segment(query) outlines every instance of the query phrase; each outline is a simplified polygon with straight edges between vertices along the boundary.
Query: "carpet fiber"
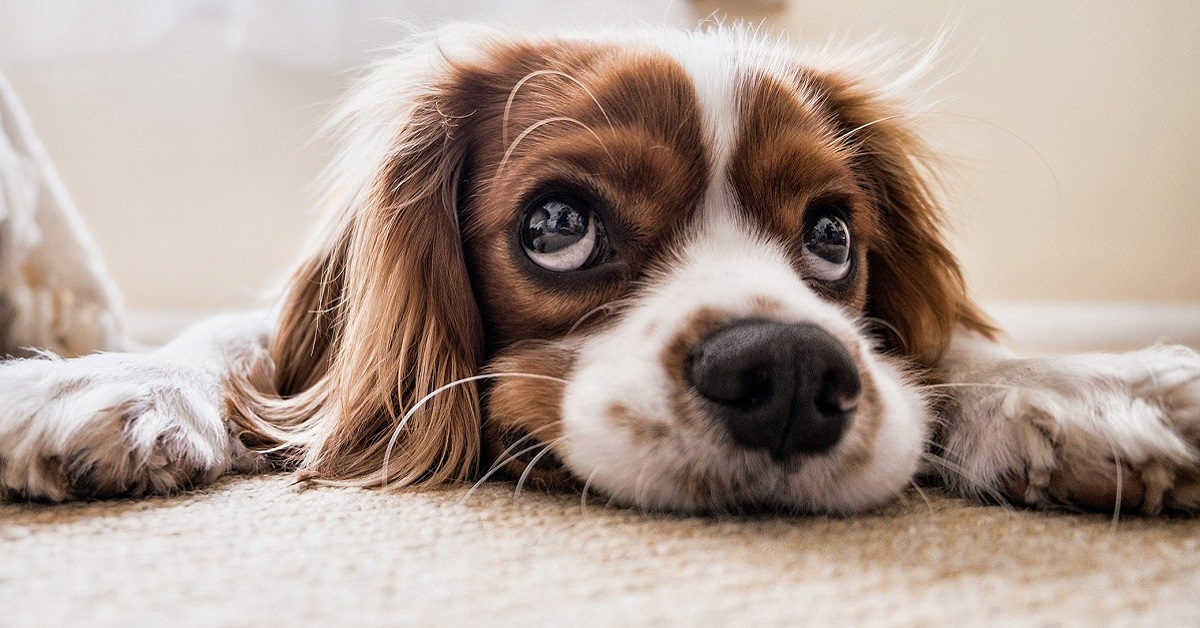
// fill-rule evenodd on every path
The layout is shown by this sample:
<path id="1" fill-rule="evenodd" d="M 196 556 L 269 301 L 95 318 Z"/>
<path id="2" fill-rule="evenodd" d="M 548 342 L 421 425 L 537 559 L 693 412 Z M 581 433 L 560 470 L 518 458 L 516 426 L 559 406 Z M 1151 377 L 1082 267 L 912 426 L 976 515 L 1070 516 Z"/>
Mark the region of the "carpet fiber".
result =
<path id="1" fill-rule="evenodd" d="M 53 506 L 0 504 L 0 625 L 381 625 L 552 624 L 593 625 L 632 624 L 953 623 L 995 621 L 1090 623 L 1119 621 L 1164 625 L 1200 619 L 1200 520 L 1124 517 L 1114 526 L 1111 516 L 1032 512 L 974 505 L 927 490 L 925 498 L 913 491 L 879 513 L 852 518 L 684 518 L 644 515 L 595 502 L 582 509 L 578 496 L 523 493 L 514 500 L 512 484 L 490 484 L 469 495 L 461 488 L 392 494 L 343 488 L 296 489 L 283 475 L 228 479 L 204 491 L 169 498 Z"/>

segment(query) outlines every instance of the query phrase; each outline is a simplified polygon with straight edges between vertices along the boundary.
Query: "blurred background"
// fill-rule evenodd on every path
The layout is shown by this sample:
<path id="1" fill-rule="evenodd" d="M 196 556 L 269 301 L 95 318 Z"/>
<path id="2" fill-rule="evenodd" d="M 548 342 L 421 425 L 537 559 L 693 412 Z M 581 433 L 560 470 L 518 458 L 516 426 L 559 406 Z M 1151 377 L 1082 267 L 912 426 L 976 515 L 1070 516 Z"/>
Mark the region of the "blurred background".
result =
<path id="1" fill-rule="evenodd" d="M 877 37 L 912 46 L 945 37 L 939 76 L 929 96 L 939 105 L 923 122 L 925 133 L 948 159 L 947 180 L 955 243 L 974 293 L 1004 318 L 1062 310 L 1158 312 L 1151 327 L 1169 318 L 1196 326 L 1200 285 L 1200 3 L 1176 2 L 982 0 L 978 1 L 642 0 L 350 0 L 339 2 L 288 0 L 0 0 L 0 71 L 10 79 L 102 249 L 131 310 L 197 312 L 253 305 L 296 258 L 311 220 L 312 182 L 329 155 L 318 131 L 356 67 L 407 32 L 450 19 L 500 22 L 521 26 L 659 23 L 687 27 L 712 16 L 751 21 L 805 45 Z"/>

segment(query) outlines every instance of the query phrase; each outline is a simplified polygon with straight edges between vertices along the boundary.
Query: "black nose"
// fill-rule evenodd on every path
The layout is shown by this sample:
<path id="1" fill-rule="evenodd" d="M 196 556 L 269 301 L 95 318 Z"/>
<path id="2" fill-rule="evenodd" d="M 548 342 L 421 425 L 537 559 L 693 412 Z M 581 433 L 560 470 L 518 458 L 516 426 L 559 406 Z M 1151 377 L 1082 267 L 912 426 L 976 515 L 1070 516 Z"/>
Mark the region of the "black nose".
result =
<path id="1" fill-rule="evenodd" d="M 692 386 L 708 401 L 713 416 L 722 422 L 735 442 L 748 449 L 766 449 L 775 459 L 784 459 L 799 453 L 813 454 L 827 451 L 839 442 L 857 408 L 861 392 L 861 383 L 854 360 L 839 341 L 817 325 L 783 323 L 751 320 L 736 322 L 717 329 L 695 345 L 689 354 L 685 372 Z"/>

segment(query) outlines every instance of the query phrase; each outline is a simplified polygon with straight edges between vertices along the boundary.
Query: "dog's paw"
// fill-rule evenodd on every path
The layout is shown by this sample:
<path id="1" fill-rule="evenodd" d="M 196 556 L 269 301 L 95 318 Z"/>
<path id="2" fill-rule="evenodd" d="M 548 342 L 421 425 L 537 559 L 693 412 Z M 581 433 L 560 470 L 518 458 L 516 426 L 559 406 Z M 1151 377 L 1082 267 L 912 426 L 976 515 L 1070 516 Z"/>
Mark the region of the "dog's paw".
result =
<path id="1" fill-rule="evenodd" d="M 1183 347 L 1157 347 L 1119 355 L 1082 355 L 1054 358 L 1012 358 L 990 362 L 960 373 L 948 387 L 947 419 L 940 437 L 943 460 L 935 460 L 947 482 L 961 493 L 974 496 L 1002 495 L 1012 501 L 1037 507 L 1070 506 L 1092 510 L 1137 509 L 1152 515 L 1164 510 L 1193 511 L 1200 509 L 1200 354 Z"/>
<path id="2" fill-rule="evenodd" d="M 0 493 L 19 498 L 57 500 L 162 494 L 206 484 L 231 469 L 250 470 L 258 461 L 228 431 L 222 418 L 222 392 L 220 378 L 183 363 L 174 363 L 150 354 L 98 354 L 70 360 L 48 358 L 11 361 L 0 365 L 0 462 Z"/>

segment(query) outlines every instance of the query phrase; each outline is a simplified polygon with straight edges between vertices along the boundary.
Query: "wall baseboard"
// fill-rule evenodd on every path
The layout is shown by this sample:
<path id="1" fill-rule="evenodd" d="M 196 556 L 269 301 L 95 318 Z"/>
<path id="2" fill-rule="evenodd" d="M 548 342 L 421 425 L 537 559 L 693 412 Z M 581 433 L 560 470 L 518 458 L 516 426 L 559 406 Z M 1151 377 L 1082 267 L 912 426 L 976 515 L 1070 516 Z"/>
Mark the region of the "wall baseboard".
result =
<path id="1" fill-rule="evenodd" d="M 1006 303 L 985 306 L 1016 348 L 1041 352 L 1128 350 L 1156 344 L 1183 344 L 1200 349 L 1200 304 L 1106 303 Z"/>

